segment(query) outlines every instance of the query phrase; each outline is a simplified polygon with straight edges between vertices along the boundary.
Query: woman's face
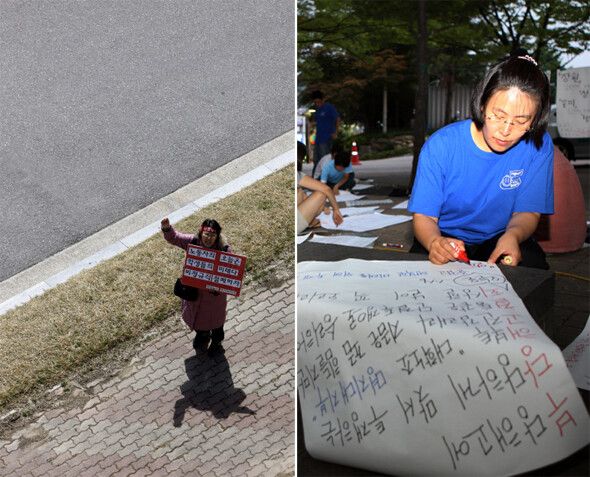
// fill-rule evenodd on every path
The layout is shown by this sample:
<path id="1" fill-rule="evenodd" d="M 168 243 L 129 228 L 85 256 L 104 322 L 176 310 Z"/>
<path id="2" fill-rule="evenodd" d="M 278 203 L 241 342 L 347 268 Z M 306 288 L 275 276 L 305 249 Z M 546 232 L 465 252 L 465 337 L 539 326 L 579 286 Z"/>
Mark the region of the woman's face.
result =
<path id="1" fill-rule="evenodd" d="M 497 92 L 492 95 L 484 109 L 485 123 L 476 142 L 480 148 L 489 152 L 503 153 L 517 144 L 527 131 L 537 111 L 537 101 L 529 95 L 516 88 Z"/>
<path id="2" fill-rule="evenodd" d="M 217 238 L 217 234 L 215 233 L 210 232 L 206 231 L 202 231 L 201 239 L 203 243 L 207 248 L 211 248 L 214 244 Z"/>

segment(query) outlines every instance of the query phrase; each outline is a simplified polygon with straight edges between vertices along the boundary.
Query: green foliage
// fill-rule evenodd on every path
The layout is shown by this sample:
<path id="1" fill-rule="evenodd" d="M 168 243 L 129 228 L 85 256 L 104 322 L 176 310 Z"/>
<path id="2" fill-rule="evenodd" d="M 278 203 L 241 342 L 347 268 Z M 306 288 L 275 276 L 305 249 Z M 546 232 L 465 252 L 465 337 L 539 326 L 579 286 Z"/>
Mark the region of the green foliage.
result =
<path id="1" fill-rule="evenodd" d="M 344 121 L 362 123 L 368 133 L 378 129 L 382 116 L 384 88 L 387 88 L 389 109 L 388 126 L 393 127 L 408 127 L 412 112 L 417 81 L 416 52 L 419 39 L 417 32 L 417 2 L 405 0 L 298 0 L 298 80 L 301 105 L 309 102 L 309 91 L 322 89 L 339 111 Z M 427 0 L 426 5 L 427 29 L 427 65 L 428 79 L 451 87 L 455 84 L 474 84 L 488 67 L 507 56 L 514 48 L 524 48 L 546 69 L 554 70 L 563 67 L 564 55 L 579 53 L 590 47 L 590 2 L 584 0 L 562 1 L 530 0 Z"/>

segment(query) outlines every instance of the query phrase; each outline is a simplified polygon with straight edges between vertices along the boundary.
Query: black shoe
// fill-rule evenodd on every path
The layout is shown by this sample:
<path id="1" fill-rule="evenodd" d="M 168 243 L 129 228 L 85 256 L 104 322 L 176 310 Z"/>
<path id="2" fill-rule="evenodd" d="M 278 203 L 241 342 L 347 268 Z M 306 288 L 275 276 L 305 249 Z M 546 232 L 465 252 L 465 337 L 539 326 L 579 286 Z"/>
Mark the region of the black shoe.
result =
<path id="1" fill-rule="evenodd" d="M 209 355 L 213 356 L 214 355 L 224 353 L 224 349 L 220 342 L 212 342 L 207 351 Z"/>
<path id="2" fill-rule="evenodd" d="M 193 343 L 193 348 L 198 351 L 206 351 L 209 343 L 209 339 L 211 339 L 207 336 L 198 335 L 194 338 Z"/>

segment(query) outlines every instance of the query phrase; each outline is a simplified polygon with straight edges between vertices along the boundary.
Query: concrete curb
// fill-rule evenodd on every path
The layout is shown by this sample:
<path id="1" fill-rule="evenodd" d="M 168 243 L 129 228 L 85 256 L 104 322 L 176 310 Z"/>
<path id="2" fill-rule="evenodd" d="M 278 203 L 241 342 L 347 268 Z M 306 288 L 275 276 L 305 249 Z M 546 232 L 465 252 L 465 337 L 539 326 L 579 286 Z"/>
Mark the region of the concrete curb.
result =
<path id="1" fill-rule="evenodd" d="M 189 184 L 133 214 L 72 246 L 0 283 L 0 316 L 65 281 L 83 270 L 93 267 L 102 261 L 111 258 L 144 241 L 159 231 L 161 217 L 168 216 L 173 224 L 202 208 L 226 197 L 260 180 L 270 174 L 294 162 L 294 132 L 290 131 Z"/>

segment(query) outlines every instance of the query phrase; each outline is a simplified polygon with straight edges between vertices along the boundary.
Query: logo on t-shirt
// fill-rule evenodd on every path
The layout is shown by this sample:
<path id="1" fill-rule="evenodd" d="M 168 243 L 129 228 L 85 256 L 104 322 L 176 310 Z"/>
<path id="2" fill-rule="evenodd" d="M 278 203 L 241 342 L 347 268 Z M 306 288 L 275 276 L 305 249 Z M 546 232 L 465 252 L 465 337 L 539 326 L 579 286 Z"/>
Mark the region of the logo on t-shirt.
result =
<path id="1" fill-rule="evenodd" d="M 524 171 L 522 170 L 517 170 L 515 171 L 510 171 L 509 174 L 505 175 L 502 179 L 500 183 L 500 188 L 504 190 L 509 190 L 517 188 L 521 184 L 522 180 L 521 177 Z"/>

